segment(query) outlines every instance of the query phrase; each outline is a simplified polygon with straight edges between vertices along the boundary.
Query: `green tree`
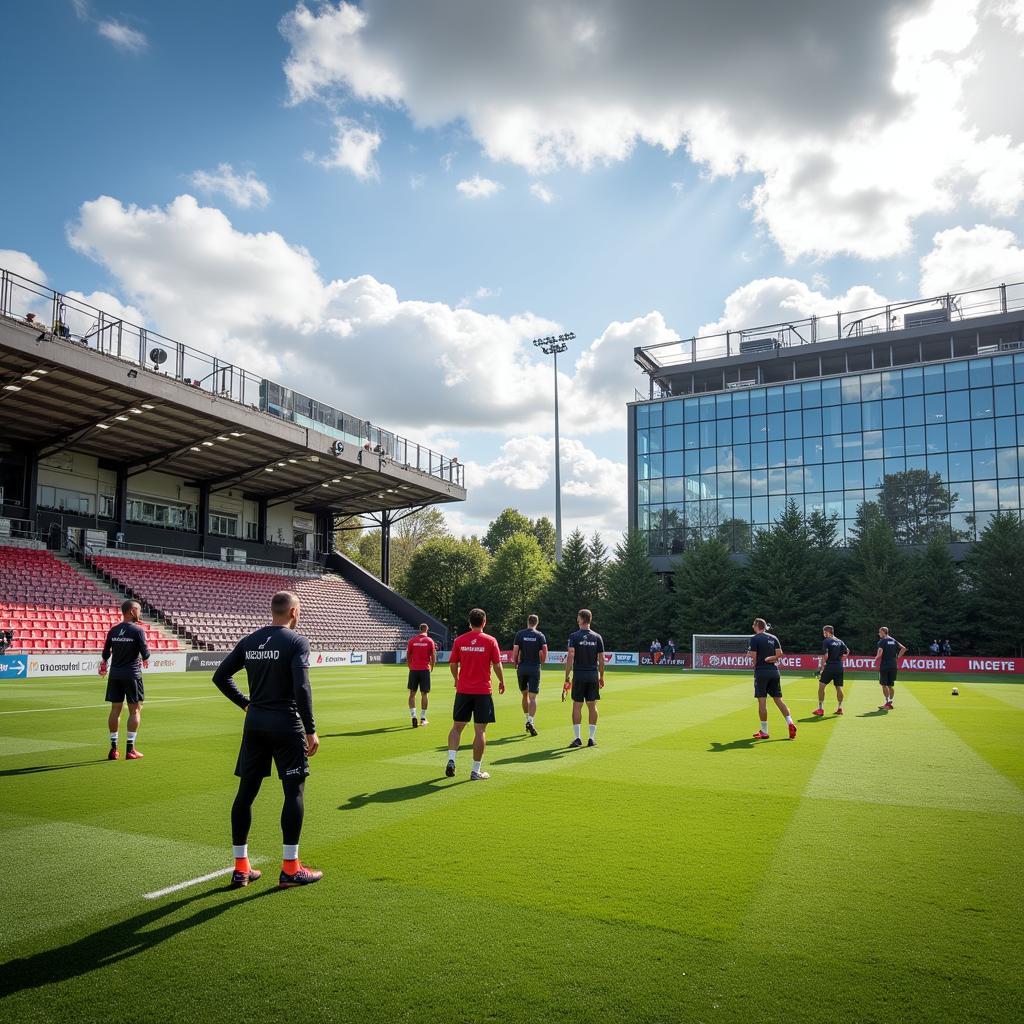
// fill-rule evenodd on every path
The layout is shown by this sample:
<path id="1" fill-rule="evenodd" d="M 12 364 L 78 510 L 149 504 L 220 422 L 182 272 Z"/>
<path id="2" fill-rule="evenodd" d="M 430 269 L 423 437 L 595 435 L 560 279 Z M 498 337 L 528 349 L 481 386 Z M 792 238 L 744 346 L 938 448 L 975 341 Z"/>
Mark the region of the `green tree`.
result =
<path id="1" fill-rule="evenodd" d="M 582 532 L 578 528 L 569 535 L 563 547 L 562 562 L 554 566 L 551 579 L 540 600 L 541 630 L 551 630 L 551 646 L 561 648 L 565 639 L 576 627 L 576 616 L 581 607 L 593 608 L 600 597 L 590 550 Z"/>
<path id="2" fill-rule="evenodd" d="M 435 506 L 429 506 L 406 516 L 393 525 L 391 531 L 391 586 L 400 591 L 404 590 L 404 579 L 413 556 L 429 540 L 450 536 L 443 512 Z M 377 558 L 379 564 L 379 551 Z"/>
<path id="3" fill-rule="evenodd" d="M 900 545 L 919 545 L 927 543 L 933 536 L 937 535 L 950 540 L 950 514 L 958 496 L 944 484 L 940 474 L 922 469 L 913 469 L 885 475 L 879 491 L 878 502 L 881 513 L 888 523 Z"/>
<path id="4" fill-rule="evenodd" d="M 607 649 L 628 651 L 646 649 L 652 637 L 664 634 L 666 628 L 667 605 L 665 589 L 660 579 L 651 570 L 644 535 L 638 531 L 626 533 L 616 546 L 614 559 L 609 563 L 606 572 L 606 595 L 595 615 L 595 629 L 603 635 Z"/>
<path id="5" fill-rule="evenodd" d="M 494 556 L 503 543 L 516 533 L 522 533 L 533 534 L 533 524 L 530 519 L 514 508 L 506 508 L 490 523 L 482 541 L 483 546 Z"/>
<path id="6" fill-rule="evenodd" d="M 606 575 L 609 558 L 607 547 L 599 535 L 595 530 L 587 547 L 591 576 L 591 590 L 594 595 L 592 609 L 600 605 L 606 594 Z"/>
<path id="7" fill-rule="evenodd" d="M 551 567 L 532 532 L 514 533 L 502 543 L 492 560 L 486 582 L 486 609 L 491 632 L 504 644 L 510 643 L 515 633 L 524 626 L 527 615 L 536 610 L 538 599 L 547 586 L 551 575 Z"/>
<path id="8" fill-rule="evenodd" d="M 491 556 L 476 540 L 456 540 L 450 537 L 429 539 L 414 554 L 405 575 L 405 596 L 429 613 L 444 622 L 453 635 L 463 629 L 469 608 L 479 602 L 481 582 L 486 576 Z"/>
<path id="9" fill-rule="evenodd" d="M 357 517 L 353 516 L 337 521 L 334 535 L 334 550 L 354 561 L 358 560 L 359 543 L 363 532 L 362 521 Z"/>
<path id="10" fill-rule="evenodd" d="M 551 562 L 555 561 L 556 537 L 554 525 L 548 517 L 541 516 L 532 522 L 532 532 L 538 542 L 545 557 Z"/>
<path id="11" fill-rule="evenodd" d="M 671 598 L 671 631 L 679 649 L 685 651 L 690 648 L 693 633 L 736 633 L 744 619 L 747 603 L 742 569 L 731 557 L 729 547 L 718 538 L 693 542 L 673 566 L 674 591 Z"/>
<path id="12" fill-rule="evenodd" d="M 365 530 L 359 537 L 353 560 L 369 572 L 380 578 L 381 572 L 380 529 Z"/>
<path id="13" fill-rule="evenodd" d="M 1021 608 L 1024 591 L 1024 527 L 1015 512 L 1001 512 L 993 516 L 966 557 L 965 568 L 971 589 L 971 605 L 975 642 L 980 652 L 993 655 L 1020 655 L 1022 650 Z"/>
<path id="14" fill-rule="evenodd" d="M 912 571 L 921 611 L 922 640 L 925 645 L 931 640 L 949 639 L 955 651 L 965 653 L 969 636 L 967 628 L 967 598 L 963 572 L 952 556 L 948 541 L 937 532 L 922 552 L 911 557 Z"/>
<path id="15" fill-rule="evenodd" d="M 751 524 L 742 518 L 732 518 L 726 520 L 715 528 L 714 533 L 715 537 L 731 551 L 736 552 L 749 553 L 752 545 L 752 537 Z"/>
<path id="16" fill-rule="evenodd" d="M 912 563 L 898 545 L 892 528 L 875 503 L 867 502 L 860 506 L 849 555 L 849 577 L 846 590 L 845 612 L 849 630 L 847 641 L 853 650 L 874 651 L 878 626 L 887 625 L 898 639 L 911 648 L 919 648 L 921 641 L 919 621 L 920 606 Z"/>
<path id="17" fill-rule="evenodd" d="M 836 609 L 824 606 L 823 588 L 828 581 L 822 579 L 814 535 L 794 501 L 789 501 L 783 513 L 770 528 L 756 532 L 750 557 L 747 614 L 740 626 L 744 629 L 755 615 L 767 618 L 779 632 L 784 648 L 796 651 L 817 649 L 820 645 L 821 623 L 835 618 Z"/>

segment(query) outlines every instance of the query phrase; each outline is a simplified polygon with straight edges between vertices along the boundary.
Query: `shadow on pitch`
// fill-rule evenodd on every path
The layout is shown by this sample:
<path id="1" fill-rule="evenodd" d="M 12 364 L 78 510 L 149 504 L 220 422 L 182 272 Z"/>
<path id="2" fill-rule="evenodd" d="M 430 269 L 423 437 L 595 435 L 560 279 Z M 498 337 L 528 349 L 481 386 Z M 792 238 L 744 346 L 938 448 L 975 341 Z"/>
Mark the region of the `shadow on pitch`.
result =
<path id="1" fill-rule="evenodd" d="M 0 770 L 0 777 L 7 777 L 29 775 L 102 764 L 106 762 L 108 758 L 103 758 L 85 761 L 47 765 L 36 765 Z"/>
<path id="2" fill-rule="evenodd" d="M 869 718 L 884 717 L 890 713 L 886 710 L 879 709 L 867 712 L 861 714 L 855 717 L 862 718 Z"/>
<path id="3" fill-rule="evenodd" d="M 332 734 L 322 734 L 320 739 L 327 738 L 346 738 L 372 736 L 395 732 L 408 732 L 412 731 L 411 726 L 401 727 L 395 726 L 336 733 Z"/>
<path id="4" fill-rule="evenodd" d="M 524 763 L 536 763 L 547 762 L 560 759 L 566 756 L 570 756 L 581 748 L 571 749 L 567 747 L 558 748 L 535 751 L 530 753 L 500 759 L 492 762 L 496 765 Z"/>
<path id="5" fill-rule="evenodd" d="M 237 899 L 227 899 L 205 906 L 182 918 L 173 918 L 176 914 L 191 905 L 229 892 L 228 886 L 221 886 L 189 897 L 162 904 L 135 916 L 121 921 L 62 946 L 4 963 L 0 972 L 0 999 L 25 990 L 70 980 L 146 952 L 183 931 L 206 923 L 232 908 L 278 891 L 276 887 L 266 888 Z"/>
<path id="6" fill-rule="evenodd" d="M 338 806 L 338 810 L 345 811 L 356 810 L 371 804 L 386 804 L 402 802 L 449 790 L 455 785 L 469 781 L 468 776 L 453 783 L 442 777 L 405 786 L 382 790 L 374 793 L 355 794 L 349 797 L 347 803 Z"/>
<path id="7" fill-rule="evenodd" d="M 530 738 L 527 734 L 523 733 L 496 739 L 487 738 L 487 748 L 513 743 L 517 743 Z M 473 734 L 467 725 L 467 728 L 463 735 L 463 745 L 469 746 Z M 446 753 L 449 748 L 446 743 L 445 745 L 436 747 L 435 750 L 440 754 Z"/>
<path id="8" fill-rule="evenodd" d="M 739 739 L 726 743 L 712 742 L 707 752 L 725 752 L 734 750 L 751 749 L 755 747 L 776 742 L 790 742 L 788 736 L 783 737 L 781 736 L 775 739 L 754 739 L 753 737 Z"/>

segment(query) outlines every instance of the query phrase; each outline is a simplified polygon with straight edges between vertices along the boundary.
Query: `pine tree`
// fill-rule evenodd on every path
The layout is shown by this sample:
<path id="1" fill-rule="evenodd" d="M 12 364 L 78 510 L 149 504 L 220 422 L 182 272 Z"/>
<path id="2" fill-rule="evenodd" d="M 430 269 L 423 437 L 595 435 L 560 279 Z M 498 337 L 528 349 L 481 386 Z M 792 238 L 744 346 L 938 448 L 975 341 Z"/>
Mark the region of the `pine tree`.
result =
<path id="1" fill-rule="evenodd" d="M 986 654 L 999 655 L 1020 654 L 1022 649 L 1021 618 L 1020 612 L 1024 590 L 1024 527 L 1015 513 L 997 513 L 990 521 L 966 557 L 965 568 L 972 588 L 971 601 L 975 641 L 978 648 Z"/>
<path id="2" fill-rule="evenodd" d="M 933 640 L 949 639 L 955 651 L 967 653 L 967 645 L 970 639 L 967 628 L 966 601 L 967 595 L 962 571 L 953 558 L 946 538 L 936 532 L 921 554 L 911 556 L 914 581 L 921 608 L 922 641 L 926 644 Z"/>
<path id="3" fill-rule="evenodd" d="M 648 647 L 652 636 L 664 634 L 667 615 L 666 595 L 662 583 L 652 571 L 648 558 L 646 540 L 640 531 L 633 531 L 624 535 L 615 548 L 615 557 L 606 570 L 606 595 L 595 620 L 595 629 L 603 635 L 607 650 L 637 651 Z"/>
<path id="4" fill-rule="evenodd" d="M 594 585 L 595 580 L 590 552 L 582 532 L 577 528 L 568 538 L 563 547 L 562 562 L 554 566 L 552 577 L 540 601 L 541 631 L 551 631 L 551 646 L 561 648 L 563 640 L 576 628 L 576 615 L 581 608 L 593 608 L 597 595 Z"/>
<path id="5" fill-rule="evenodd" d="M 600 534 L 595 531 L 590 540 L 587 547 L 591 578 L 590 588 L 593 594 L 591 609 L 599 606 L 606 593 L 606 572 L 609 558 L 607 547 L 601 538 Z"/>
<path id="6" fill-rule="evenodd" d="M 674 592 L 670 599 L 672 632 L 680 650 L 689 650 L 693 633 L 734 633 L 745 627 L 741 626 L 746 604 L 741 567 L 731 558 L 729 546 L 718 538 L 695 541 L 674 565 Z"/>

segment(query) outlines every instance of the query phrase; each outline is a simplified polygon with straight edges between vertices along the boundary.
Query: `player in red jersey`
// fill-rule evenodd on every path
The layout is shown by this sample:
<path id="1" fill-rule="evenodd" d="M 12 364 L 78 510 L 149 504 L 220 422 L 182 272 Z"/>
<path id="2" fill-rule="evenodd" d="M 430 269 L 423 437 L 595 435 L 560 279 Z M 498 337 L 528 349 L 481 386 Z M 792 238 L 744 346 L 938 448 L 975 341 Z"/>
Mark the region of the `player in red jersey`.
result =
<path id="1" fill-rule="evenodd" d="M 456 689 L 452 727 L 449 737 L 446 776 L 455 776 L 455 760 L 462 733 L 470 718 L 474 720 L 473 762 L 470 780 L 486 780 L 491 776 L 481 768 L 486 744 L 486 728 L 488 723 L 496 721 L 490 676 L 492 664 L 499 682 L 499 694 L 504 694 L 505 690 L 499 646 L 495 638 L 482 632 L 487 618 L 483 609 L 475 608 L 469 612 L 470 631 L 459 636 L 454 642 L 450 658 L 450 666 Z"/>
<path id="2" fill-rule="evenodd" d="M 427 624 L 421 624 L 417 635 L 411 638 L 407 645 L 407 660 L 409 668 L 408 679 L 408 704 L 413 728 L 428 724 L 427 713 L 431 683 L 431 672 L 436 663 L 436 646 L 433 640 L 429 637 Z M 415 701 L 417 688 L 421 695 L 421 718 L 417 720 Z"/>

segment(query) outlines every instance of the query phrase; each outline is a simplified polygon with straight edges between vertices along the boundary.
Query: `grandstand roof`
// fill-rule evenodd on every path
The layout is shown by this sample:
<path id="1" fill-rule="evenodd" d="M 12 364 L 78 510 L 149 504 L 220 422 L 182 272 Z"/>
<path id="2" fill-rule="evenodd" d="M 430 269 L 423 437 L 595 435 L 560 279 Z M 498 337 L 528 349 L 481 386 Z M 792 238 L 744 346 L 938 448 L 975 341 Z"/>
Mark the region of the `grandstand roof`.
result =
<path id="1" fill-rule="evenodd" d="M 257 408 L 181 382 L 173 376 L 57 336 L 15 317 L 0 317 L 0 445 L 37 447 L 42 457 L 64 450 L 83 452 L 116 463 L 127 463 L 131 474 L 156 469 L 196 483 L 207 482 L 213 491 L 232 487 L 274 501 L 293 501 L 301 508 L 351 514 L 465 500 L 466 490 L 458 483 L 460 467 L 441 461 L 429 472 L 415 468 L 420 449 L 411 443 L 403 451 L 411 466 L 302 425 L 263 413 Z"/>

